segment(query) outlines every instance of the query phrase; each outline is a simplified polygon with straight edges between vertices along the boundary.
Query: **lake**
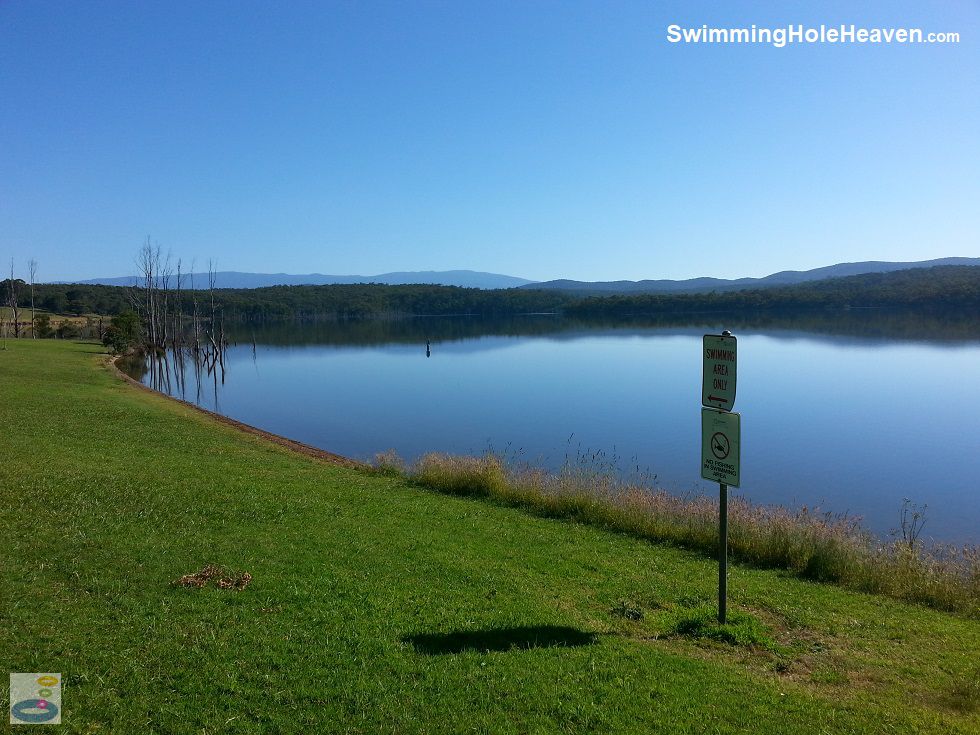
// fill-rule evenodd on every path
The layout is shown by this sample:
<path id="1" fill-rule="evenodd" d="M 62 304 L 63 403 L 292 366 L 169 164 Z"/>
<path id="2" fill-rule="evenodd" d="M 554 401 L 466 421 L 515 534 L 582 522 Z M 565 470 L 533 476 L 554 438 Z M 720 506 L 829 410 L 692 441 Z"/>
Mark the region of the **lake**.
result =
<path id="1" fill-rule="evenodd" d="M 914 315 L 852 310 L 803 316 L 754 318 L 695 315 L 678 320 L 637 320 L 607 323 L 572 322 L 548 315 L 493 320 L 470 317 L 441 317 L 239 327 L 226 354 L 224 376 L 195 375 L 191 361 L 180 381 L 172 363 L 150 370 L 145 363 L 128 369 L 146 384 L 240 421 L 337 453 L 364 460 L 390 448 L 409 461 L 429 451 L 472 454 L 493 450 L 511 460 L 557 469 L 567 462 L 614 467 L 621 475 L 655 476 L 655 484 L 677 493 L 717 493 L 717 486 L 699 478 L 701 335 L 731 329 L 738 339 L 738 394 L 735 408 L 742 415 L 741 489 L 731 491 L 758 503 L 815 507 L 837 514 L 861 515 L 866 526 L 884 536 L 897 527 L 904 497 L 927 507 L 924 537 L 949 543 L 980 543 L 980 319 L 975 315 Z"/>

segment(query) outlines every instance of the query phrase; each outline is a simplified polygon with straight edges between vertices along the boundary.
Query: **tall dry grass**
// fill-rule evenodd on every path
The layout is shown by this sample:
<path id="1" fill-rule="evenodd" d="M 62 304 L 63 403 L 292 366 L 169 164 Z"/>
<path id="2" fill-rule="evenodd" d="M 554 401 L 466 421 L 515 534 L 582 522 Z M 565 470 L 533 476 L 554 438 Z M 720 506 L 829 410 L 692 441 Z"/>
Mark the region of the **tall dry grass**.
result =
<path id="1" fill-rule="evenodd" d="M 862 527 L 857 519 L 800 509 L 755 505 L 737 496 L 729 500 L 729 554 L 736 559 L 757 566 L 790 570 L 805 579 L 834 583 L 850 589 L 883 594 L 945 610 L 980 616 L 980 550 L 974 547 L 924 546 L 910 527 L 903 538 L 882 541 Z M 553 474 L 527 467 L 509 466 L 494 454 L 476 457 L 429 454 L 407 467 L 393 453 L 386 453 L 375 459 L 378 470 L 405 475 L 421 486 L 446 493 L 485 498 L 545 516 L 573 520 L 652 541 L 670 543 L 716 555 L 718 546 L 718 501 L 713 496 L 680 497 L 659 489 L 618 481 L 613 473 L 574 466 Z"/>

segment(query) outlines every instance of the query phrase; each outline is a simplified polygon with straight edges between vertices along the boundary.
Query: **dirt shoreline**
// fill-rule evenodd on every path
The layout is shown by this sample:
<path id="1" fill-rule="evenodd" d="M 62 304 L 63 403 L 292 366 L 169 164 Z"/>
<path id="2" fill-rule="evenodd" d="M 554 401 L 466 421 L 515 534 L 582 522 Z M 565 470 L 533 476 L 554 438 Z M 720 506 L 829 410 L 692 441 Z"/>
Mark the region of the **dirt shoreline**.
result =
<path id="1" fill-rule="evenodd" d="M 368 464 L 311 446 L 261 429 L 208 410 L 189 402 L 158 392 L 134 379 L 119 368 L 116 362 L 121 356 L 114 357 L 107 354 L 104 364 L 113 372 L 124 381 L 139 389 L 155 395 L 160 396 L 201 413 L 221 423 L 266 440 L 297 453 L 336 465 L 354 469 L 370 469 Z"/>

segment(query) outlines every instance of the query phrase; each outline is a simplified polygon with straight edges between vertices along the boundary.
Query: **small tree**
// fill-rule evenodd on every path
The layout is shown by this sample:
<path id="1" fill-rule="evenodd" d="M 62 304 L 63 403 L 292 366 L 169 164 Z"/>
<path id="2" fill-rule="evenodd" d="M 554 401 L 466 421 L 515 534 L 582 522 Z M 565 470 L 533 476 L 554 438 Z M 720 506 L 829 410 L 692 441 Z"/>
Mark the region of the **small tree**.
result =
<path id="1" fill-rule="evenodd" d="M 139 317 L 133 311 L 127 311 L 117 315 L 112 318 L 110 326 L 104 330 L 103 343 L 113 354 L 123 354 L 132 348 L 138 341 L 140 333 L 140 324 Z"/>
<path id="2" fill-rule="evenodd" d="M 54 332 L 51 326 L 50 320 L 50 316 L 46 314 L 43 314 L 34 318 L 32 331 L 35 337 L 44 338 L 48 338 L 52 336 Z"/>
<path id="3" fill-rule="evenodd" d="M 72 339 L 78 337 L 79 331 L 76 324 L 66 319 L 60 323 L 56 331 L 57 336 L 62 339 Z"/>

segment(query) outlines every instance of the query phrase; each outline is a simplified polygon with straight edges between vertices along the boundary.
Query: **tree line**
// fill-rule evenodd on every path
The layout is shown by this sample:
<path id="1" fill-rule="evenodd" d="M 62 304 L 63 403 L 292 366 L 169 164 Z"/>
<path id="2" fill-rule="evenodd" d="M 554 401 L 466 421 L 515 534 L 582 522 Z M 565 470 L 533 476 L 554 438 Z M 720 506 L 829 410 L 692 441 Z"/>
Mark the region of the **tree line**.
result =
<path id="1" fill-rule="evenodd" d="M 576 297 L 558 292 L 515 289 L 493 290 L 432 285 L 396 285 L 370 284 L 307 286 L 277 286 L 252 289 L 223 289 L 218 283 L 213 290 L 190 290 L 185 274 L 180 280 L 181 288 L 177 288 L 178 278 L 175 270 L 166 278 L 161 275 L 153 278 L 148 289 L 144 283 L 134 287 L 79 284 L 36 284 L 38 307 L 54 313 L 79 315 L 90 314 L 115 315 L 134 308 L 134 299 L 141 300 L 140 309 L 146 311 L 147 326 L 154 322 L 161 335 L 168 327 L 162 322 L 165 298 L 167 313 L 182 312 L 186 318 L 193 313 L 196 300 L 199 312 L 206 308 L 209 316 L 213 296 L 216 317 L 239 322 L 258 322 L 288 319 L 349 318 L 377 316 L 437 315 L 460 314 L 505 315 L 539 312 L 552 313 L 575 301 Z M 154 303 L 146 302 L 149 293 L 154 295 Z"/>
<path id="2" fill-rule="evenodd" d="M 20 313 L 18 337 L 34 320 L 23 320 L 23 311 L 32 308 L 63 314 L 136 315 L 136 328 L 149 346 L 161 347 L 184 341 L 198 349 L 221 347 L 226 321 L 241 324 L 296 320 L 433 315 L 506 316 L 533 313 L 558 313 L 575 317 L 615 317 L 694 312 L 761 312 L 856 307 L 950 307 L 970 309 L 980 308 L 980 268 L 972 266 L 945 266 L 852 276 L 796 285 L 710 293 L 583 296 L 556 291 L 527 289 L 488 290 L 450 286 L 365 284 L 309 286 L 279 286 L 251 289 L 223 289 L 212 280 L 206 289 L 193 289 L 179 261 L 173 262 L 147 243 L 138 259 L 142 269 L 139 285 L 132 287 L 71 284 L 39 284 L 11 278 L 0 283 L 0 289 L 12 311 Z"/>
<path id="3" fill-rule="evenodd" d="M 829 279 L 801 284 L 736 291 L 684 294 L 652 294 L 621 296 L 587 297 L 565 307 L 565 313 L 576 316 L 625 316 L 691 312 L 753 312 L 874 307 L 920 307 L 977 309 L 980 305 L 980 266 L 937 266 L 884 273 L 873 273 Z"/>

